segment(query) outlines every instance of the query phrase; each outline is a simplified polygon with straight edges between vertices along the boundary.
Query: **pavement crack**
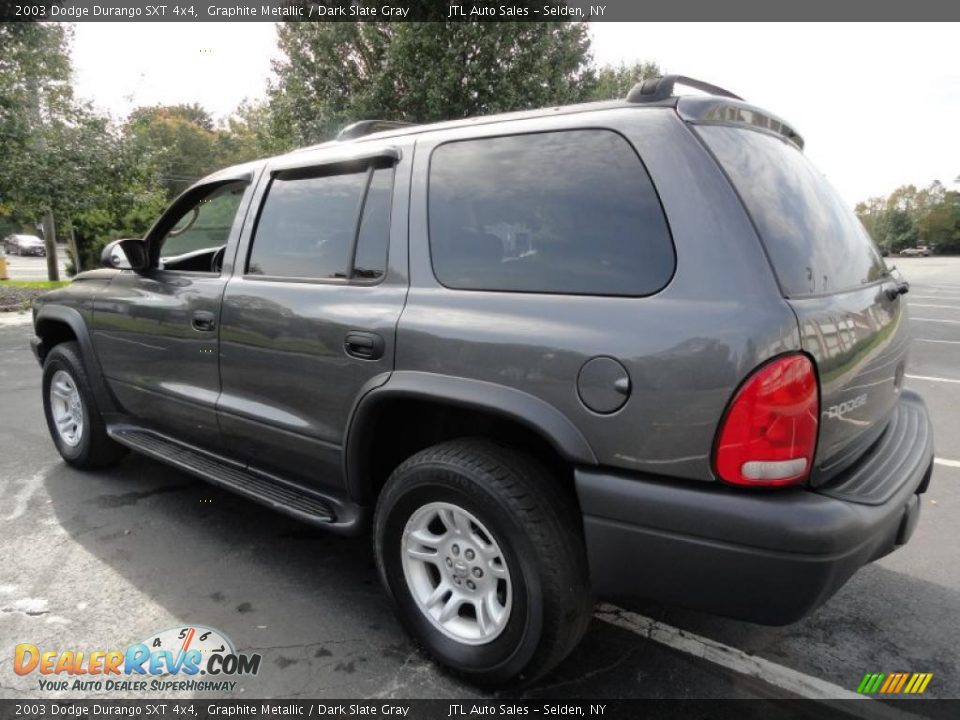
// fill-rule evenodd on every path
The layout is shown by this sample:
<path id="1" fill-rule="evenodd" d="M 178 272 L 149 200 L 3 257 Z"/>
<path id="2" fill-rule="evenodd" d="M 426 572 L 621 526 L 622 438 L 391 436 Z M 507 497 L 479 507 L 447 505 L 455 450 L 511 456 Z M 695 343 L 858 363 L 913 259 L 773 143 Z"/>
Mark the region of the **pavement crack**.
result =
<path id="1" fill-rule="evenodd" d="M 613 662 L 606 665 L 587 672 L 579 676 L 574 678 L 536 687 L 536 693 L 546 690 L 553 690 L 557 688 L 578 684 L 608 672 L 622 665 L 630 659 L 634 655 L 634 650 L 630 650 Z"/>

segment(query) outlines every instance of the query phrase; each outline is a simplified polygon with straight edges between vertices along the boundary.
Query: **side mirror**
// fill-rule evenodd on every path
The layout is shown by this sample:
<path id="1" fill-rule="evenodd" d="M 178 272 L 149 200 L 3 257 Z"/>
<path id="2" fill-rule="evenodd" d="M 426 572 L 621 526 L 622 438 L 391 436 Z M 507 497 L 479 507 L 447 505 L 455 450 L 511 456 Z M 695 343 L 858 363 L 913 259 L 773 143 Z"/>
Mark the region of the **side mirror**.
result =
<path id="1" fill-rule="evenodd" d="M 141 271 L 146 269 L 148 265 L 147 251 L 145 243 L 140 238 L 128 238 L 114 241 L 107 244 L 104 248 L 101 255 L 101 267 L 113 269 L 131 269 L 135 271 Z"/>

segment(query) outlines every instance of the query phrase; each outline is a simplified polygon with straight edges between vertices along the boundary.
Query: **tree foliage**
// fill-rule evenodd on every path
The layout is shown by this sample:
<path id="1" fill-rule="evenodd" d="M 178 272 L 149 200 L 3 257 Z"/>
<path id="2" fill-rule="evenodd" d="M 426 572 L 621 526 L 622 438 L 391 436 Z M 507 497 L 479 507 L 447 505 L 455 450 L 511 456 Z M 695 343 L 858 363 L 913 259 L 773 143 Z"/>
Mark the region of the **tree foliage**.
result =
<path id="1" fill-rule="evenodd" d="M 149 157 L 157 169 L 166 194 L 170 197 L 176 196 L 200 178 L 221 167 L 217 133 L 209 113 L 196 105 L 138 107 L 130 115 L 123 131 L 129 143 L 144 157 Z"/>
<path id="2" fill-rule="evenodd" d="M 291 23 L 278 26 L 278 43 L 283 59 L 275 63 L 276 78 L 264 101 L 243 102 L 229 118 L 218 123 L 199 103 L 139 107 L 120 123 L 72 95 L 69 25 L 50 23 L 0 23 L 0 225 L 6 232 L 33 227 L 46 212 L 54 213 L 60 238 L 75 234 L 82 268 L 96 266 L 102 245 L 115 238 L 142 235 L 171 199 L 201 177 L 217 169 L 330 138 L 346 124 L 368 117 L 424 122 L 622 96 L 640 79 L 659 73 L 652 62 L 598 69 L 591 64 L 588 29 L 585 23 Z M 435 5 L 437 20 L 444 20 L 446 6 Z"/>
<path id="3" fill-rule="evenodd" d="M 69 38 L 67 26 L 41 23 L 0 23 L 0 115 L 0 210 L 27 220 L 48 209 L 58 201 L 66 183 L 49 184 L 47 173 L 60 165 L 62 155 L 72 153 L 76 148 L 63 146 L 71 140 L 74 107 L 70 82 Z"/>
<path id="4" fill-rule="evenodd" d="M 653 61 L 635 63 L 631 65 L 621 64 L 617 66 L 607 66 L 599 68 L 595 74 L 594 86 L 591 91 L 591 99 L 602 100 L 624 98 L 637 82 L 662 75 L 658 64 Z"/>
<path id="5" fill-rule="evenodd" d="M 887 197 L 874 197 L 858 204 L 855 210 L 867 230 L 881 248 L 894 252 L 919 245 L 926 245 L 938 252 L 960 253 L 960 192 L 949 190 L 937 180 L 927 187 L 918 189 L 915 185 L 900 186 Z"/>
<path id="6" fill-rule="evenodd" d="M 596 82 L 590 63 L 588 27 L 581 23 L 287 23 L 278 28 L 278 44 L 285 58 L 273 64 L 277 80 L 268 91 L 279 133 L 299 145 L 331 138 L 343 125 L 358 119 L 371 118 L 426 122 L 588 100 Z"/>

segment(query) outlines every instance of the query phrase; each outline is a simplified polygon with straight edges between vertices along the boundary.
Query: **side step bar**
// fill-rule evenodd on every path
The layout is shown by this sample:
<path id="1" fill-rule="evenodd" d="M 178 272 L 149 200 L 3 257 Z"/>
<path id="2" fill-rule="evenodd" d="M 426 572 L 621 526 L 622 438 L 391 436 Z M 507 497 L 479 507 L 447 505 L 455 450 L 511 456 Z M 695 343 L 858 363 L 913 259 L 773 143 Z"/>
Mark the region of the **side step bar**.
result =
<path id="1" fill-rule="evenodd" d="M 221 486 L 262 504 L 301 520 L 344 534 L 353 534 L 359 530 L 361 517 L 360 509 L 345 505 L 300 486 L 248 469 L 242 465 L 186 445 L 156 432 L 136 427 L 120 426 L 107 428 L 107 432 L 113 439 L 135 451 L 183 470 L 215 485 Z"/>

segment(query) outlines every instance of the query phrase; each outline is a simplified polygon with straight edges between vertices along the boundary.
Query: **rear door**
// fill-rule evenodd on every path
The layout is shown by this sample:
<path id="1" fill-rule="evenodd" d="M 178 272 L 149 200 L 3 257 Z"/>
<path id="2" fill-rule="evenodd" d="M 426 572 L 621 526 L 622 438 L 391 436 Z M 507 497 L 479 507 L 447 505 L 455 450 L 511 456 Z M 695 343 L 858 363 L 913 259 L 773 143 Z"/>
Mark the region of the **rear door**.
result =
<path id="1" fill-rule="evenodd" d="M 220 358 L 222 392 L 218 404 L 220 425 L 232 455 L 244 457 L 254 468 L 305 484 L 337 489 L 342 484 L 341 462 L 344 428 L 357 396 L 387 379 L 393 367 L 395 328 L 406 297 L 406 199 L 410 161 L 401 155 L 412 148 L 412 141 L 402 147 L 361 143 L 364 158 L 337 157 L 298 152 L 272 161 L 254 203 L 260 208 L 255 226 L 244 233 L 234 275 L 225 288 L 222 308 Z"/>
<path id="2" fill-rule="evenodd" d="M 798 318 L 802 347 L 816 359 L 821 385 L 820 435 L 813 483 L 821 483 L 854 461 L 881 434 L 897 400 L 902 383 L 909 340 L 906 307 L 881 256 L 856 216 L 796 146 L 779 136 L 753 129 L 717 125 L 698 127 L 698 132 L 733 182 L 755 224 L 783 292 Z"/>

